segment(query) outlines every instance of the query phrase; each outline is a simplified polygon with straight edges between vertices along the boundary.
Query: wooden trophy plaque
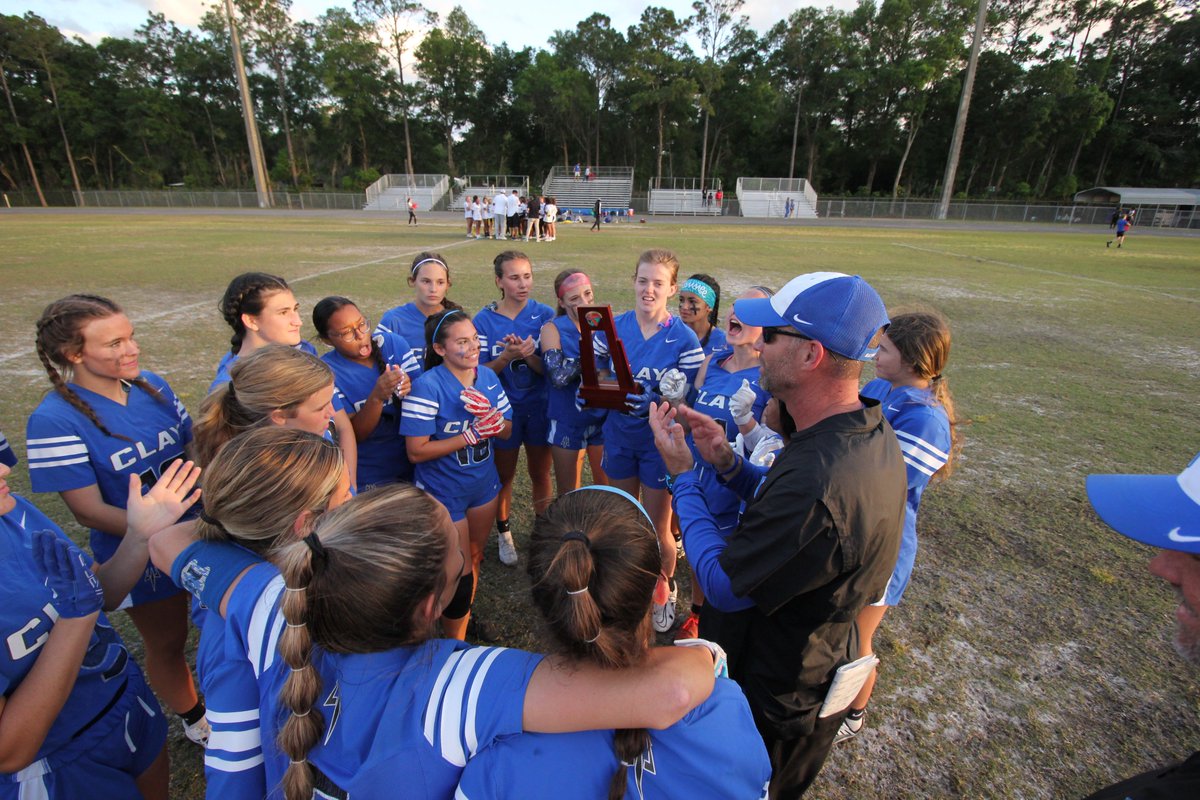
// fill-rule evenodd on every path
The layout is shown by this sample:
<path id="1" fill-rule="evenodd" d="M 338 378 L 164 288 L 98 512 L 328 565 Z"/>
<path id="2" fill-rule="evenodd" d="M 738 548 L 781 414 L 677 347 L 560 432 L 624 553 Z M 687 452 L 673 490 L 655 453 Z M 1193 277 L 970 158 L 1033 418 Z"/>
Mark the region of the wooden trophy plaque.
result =
<path id="1" fill-rule="evenodd" d="M 642 394 L 643 388 L 633 378 L 623 344 L 616 334 L 611 306 L 582 306 L 578 310 L 581 326 L 580 350 L 581 384 L 579 394 L 589 407 L 626 411 L 626 394 Z M 600 379 L 596 364 L 593 337 L 596 332 L 603 332 L 608 343 L 614 379 Z"/>

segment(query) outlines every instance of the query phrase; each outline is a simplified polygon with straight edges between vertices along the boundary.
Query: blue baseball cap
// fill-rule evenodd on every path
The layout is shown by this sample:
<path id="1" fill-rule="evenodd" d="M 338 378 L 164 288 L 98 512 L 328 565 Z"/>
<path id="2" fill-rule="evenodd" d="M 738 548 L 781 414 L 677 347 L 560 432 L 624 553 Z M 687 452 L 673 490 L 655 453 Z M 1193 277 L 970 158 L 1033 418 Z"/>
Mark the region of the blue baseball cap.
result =
<path id="1" fill-rule="evenodd" d="M 836 354 L 858 361 L 872 360 L 878 351 L 878 333 L 889 321 L 884 304 L 878 293 L 862 277 L 833 272 L 816 272 L 795 277 L 771 298 L 738 299 L 734 305 L 736 315 L 743 324 L 764 327 L 791 326 L 805 336 L 817 341 Z"/>
<path id="2" fill-rule="evenodd" d="M 1087 476 L 1086 486 L 1089 499 L 1096 512 L 1105 523 L 1121 534 L 1154 547 L 1200 555 L 1200 454 L 1198 454 L 1180 475 L 1140 475 L 1112 474 Z"/>

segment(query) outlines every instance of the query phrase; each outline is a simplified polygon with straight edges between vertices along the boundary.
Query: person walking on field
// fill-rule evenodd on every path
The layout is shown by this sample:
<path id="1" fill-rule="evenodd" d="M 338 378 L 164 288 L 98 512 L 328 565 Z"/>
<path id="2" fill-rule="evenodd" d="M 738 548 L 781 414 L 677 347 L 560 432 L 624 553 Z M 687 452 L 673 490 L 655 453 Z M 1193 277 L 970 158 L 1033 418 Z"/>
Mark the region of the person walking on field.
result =
<path id="1" fill-rule="evenodd" d="M 1115 239 L 1118 249 L 1122 247 L 1123 241 L 1127 231 L 1132 226 L 1128 215 L 1124 215 L 1116 222 L 1116 234 Z M 1106 241 L 1106 247 L 1111 247 L 1113 240 Z"/>
<path id="2" fill-rule="evenodd" d="M 412 197 L 408 197 L 406 201 L 406 205 L 408 212 L 408 225 L 417 225 L 417 215 L 416 217 L 417 204 Z"/>
<path id="3" fill-rule="evenodd" d="M 598 198 L 594 204 L 594 222 L 592 226 L 589 230 L 599 231 L 602 217 L 602 201 Z"/>

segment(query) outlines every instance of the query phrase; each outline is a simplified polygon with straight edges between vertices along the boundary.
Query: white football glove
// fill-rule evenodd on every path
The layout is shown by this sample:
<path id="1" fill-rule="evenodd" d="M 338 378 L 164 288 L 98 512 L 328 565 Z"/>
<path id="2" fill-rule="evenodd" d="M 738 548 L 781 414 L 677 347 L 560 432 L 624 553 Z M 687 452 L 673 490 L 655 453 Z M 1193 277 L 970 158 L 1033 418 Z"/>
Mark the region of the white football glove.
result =
<path id="1" fill-rule="evenodd" d="M 740 426 L 747 424 L 753 420 L 753 407 L 757 399 L 757 395 L 751 387 L 749 380 L 743 379 L 741 385 L 731 397 L 729 403 L 730 413 L 735 423 Z"/>
<path id="2" fill-rule="evenodd" d="M 682 402 L 688 391 L 688 382 L 686 376 L 677 369 L 669 369 L 660 380 L 659 391 L 664 398 L 673 404 Z"/>

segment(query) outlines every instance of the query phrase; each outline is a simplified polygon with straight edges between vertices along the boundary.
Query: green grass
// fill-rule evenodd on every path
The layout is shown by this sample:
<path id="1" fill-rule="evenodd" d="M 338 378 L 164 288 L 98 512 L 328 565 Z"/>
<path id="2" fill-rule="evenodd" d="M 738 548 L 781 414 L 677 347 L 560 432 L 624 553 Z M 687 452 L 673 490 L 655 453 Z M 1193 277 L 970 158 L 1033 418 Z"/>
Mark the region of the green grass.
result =
<path id="1" fill-rule="evenodd" d="M 588 232 L 585 226 L 562 225 L 557 243 L 524 246 L 534 260 L 539 300 L 552 302 L 552 276 L 569 265 L 590 271 L 600 301 L 628 309 L 636 254 L 654 245 L 676 249 L 687 273 L 708 272 L 722 281 L 727 299 L 751 284 L 781 285 L 797 273 L 829 269 L 865 275 L 894 310 L 931 306 L 948 316 L 955 335 L 949 376 L 967 437 L 963 461 L 952 479 L 928 492 L 922 513 L 920 555 L 906 600 L 886 618 L 877 642 L 884 661 L 866 732 L 834 752 L 811 797 L 1077 797 L 1109 781 L 1183 755 L 1200 742 L 1200 673 L 1180 664 L 1169 645 L 1174 595 L 1144 569 L 1150 551 L 1108 531 L 1091 513 L 1082 482 L 1090 471 L 1178 472 L 1200 446 L 1200 239 L 1134 233 L 1123 250 L 1104 248 L 1104 231 L 936 230 L 682 224 L 659 221 Z M 287 276 L 305 308 L 333 292 L 354 298 L 371 319 L 410 297 L 403 280 L 412 255 L 425 248 L 441 250 L 452 266 L 453 298 L 472 310 L 496 296 L 490 269 L 495 243 L 464 241 L 457 218 L 424 221 L 417 229 L 369 215 L 85 215 L 0 214 L 0 333 L 11 345 L 0 360 L 5 376 L 0 425 L 23 456 L 23 421 L 49 386 L 32 351 L 33 323 L 46 303 L 73 290 L 107 294 L 123 304 L 137 327 L 146 368 L 162 373 L 194 412 L 229 336 L 214 307 L 228 278 L 244 270 L 265 270 Z M 536 648 L 524 573 L 499 567 L 492 547 L 478 601 L 481 612 L 500 624 L 507 643 Z M 173 729 L 174 797 L 201 798 L 200 756 Z M 520 548 L 529 530 L 528 483 L 522 480 L 514 518 Z M 55 496 L 37 502 L 74 535 L 83 535 Z M 29 483 L 19 467 L 12 483 L 25 493 Z"/>

